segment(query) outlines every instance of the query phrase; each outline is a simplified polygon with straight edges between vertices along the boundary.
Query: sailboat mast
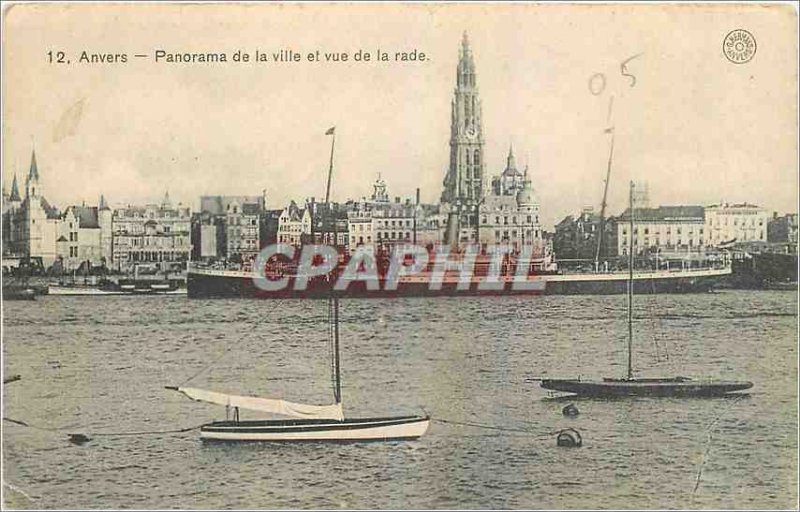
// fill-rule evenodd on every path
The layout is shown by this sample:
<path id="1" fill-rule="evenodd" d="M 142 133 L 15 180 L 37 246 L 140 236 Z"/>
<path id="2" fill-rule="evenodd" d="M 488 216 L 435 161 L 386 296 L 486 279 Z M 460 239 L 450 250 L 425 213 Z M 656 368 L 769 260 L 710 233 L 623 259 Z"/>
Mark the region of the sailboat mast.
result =
<path id="1" fill-rule="evenodd" d="M 335 141 L 335 131 L 332 127 L 328 132 L 328 134 L 332 135 L 332 139 L 330 155 L 329 172 L 327 181 L 326 194 L 326 205 L 330 200 L 330 193 L 332 176 L 333 168 L 333 161 Z"/>
<path id="2" fill-rule="evenodd" d="M 341 402 L 341 384 L 340 361 L 339 334 L 339 300 L 334 290 L 333 284 L 331 284 L 331 296 L 329 299 L 329 309 L 332 305 L 333 312 L 333 316 L 331 320 L 333 324 L 333 355 L 334 391 L 334 399 L 337 404 Z M 333 244 L 336 249 L 338 258 L 338 237 L 337 220 L 330 201 L 330 193 L 333 169 L 335 141 L 335 128 L 331 128 L 325 133 L 332 136 L 329 166 L 329 171 L 326 190 L 326 196 L 325 200 L 327 213 L 330 216 L 333 223 L 333 231 L 334 237 Z"/>
<path id="3" fill-rule="evenodd" d="M 607 171 L 604 183 L 604 190 L 601 208 L 599 223 L 598 241 L 596 249 L 595 262 L 596 270 L 599 270 L 599 264 L 604 240 L 605 220 L 605 212 L 607 204 L 607 199 L 614 149 L 614 141 L 615 133 L 612 127 L 611 136 L 611 142 L 607 164 Z"/>
<path id="4" fill-rule="evenodd" d="M 339 297 L 334 295 L 333 299 L 334 303 L 334 361 L 335 383 L 334 393 L 335 403 L 341 403 L 341 386 L 340 363 L 339 336 Z"/>
<path id="5" fill-rule="evenodd" d="M 632 347 L 633 331 L 632 324 L 633 316 L 632 312 L 633 302 L 633 275 L 634 253 L 634 244 L 633 240 L 634 232 L 634 184 L 632 180 L 630 183 L 629 203 L 630 213 L 630 221 L 629 230 L 630 234 L 629 243 L 629 259 L 628 263 L 629 267 L 628 292 L 628 349 L 627 372 L 627 377 L 629 380 L 633 378 L 632 367 Z"/>

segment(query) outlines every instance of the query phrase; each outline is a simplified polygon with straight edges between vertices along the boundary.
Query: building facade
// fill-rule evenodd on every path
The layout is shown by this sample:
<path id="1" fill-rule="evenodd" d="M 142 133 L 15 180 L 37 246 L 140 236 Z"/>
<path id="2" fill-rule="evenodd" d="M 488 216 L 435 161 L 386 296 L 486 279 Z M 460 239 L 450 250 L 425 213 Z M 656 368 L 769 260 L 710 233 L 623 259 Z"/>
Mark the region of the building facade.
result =
<path id="1" fill-rule="evenodd" d="M 796 245 L 798 242 L 798 214 L 787 214 L 780 216 L 775 212 L 772 218 L 768 223 L 767 228 L 767 241 L 771 243 L 787 243 Z"/>
<path id="2" fill-rule="evenodd" d="M 152 204 L 144 206 L 130 206 L 113 210 L 112 217 L 113 240 L 112 245 L 113 267 L 120 272 L 131 272 L 140 266 L 164 272 L 184 270 L 190 258 L 192 248 L 191 239 L 191 209 L 180 204 L 173 207 L 167 194 L 161 204 Z"/>
<path id="3" fill-rule="evenodd" d="M 598 255 L 598 249 L 600 226 L 600 216 L 594 212 L 593 207 L 585 207 L 580 214 L 567 216 L 555 226 L 555 231 L 553 235 L 553 249 L 560 263 L 569 266 L 579 266 L 597 258 L 601 261 L 616 257 L 618 253 L 616 218 L 605 219 L 602 223 L 604 231 L 603 240 L 603 247 Z M 574 261 L 575 265 L 570 265 L 570 261 Z"/>
<path id="4" fill-rule="evenodd" d="M 630 230 L 630 209 L 626 209 L 616 220 L 618 246 L 616 251 L 620 255 L 627 255 L 630 242 L 633 242 L 634 254 L 639 255 L 654 254 L 666 257 L 705 252 L 707 243 L 706 225 L 703 206 L 660 206 L 656 208 L 634 208 L 634 224 L 632 234 Z"/>
<path id="5" fill-rule="evenodd" d="M 504 244 L 512 246 L 515 250 L 532 249 L 534 256 L 543 256 L 545 246 L 542 242 L 542 231 L 539 216 L 540 205 L 534 191 L 527 167 L 523 173 L 518 170 L 512 148 L 510 147 L 505 170 L 500 175 L 493 178 L 491 193 L 484 197 L 479 205 L 478 236 L 480 244 Z"/>
<path id="6" fill-rule="evenodd" d="M 770 220 L 770 213 L 764 208 L 748 203 L 730 204 L 726 202 L 705 207 L 705 218 L 706 244 L 713 246 L 734 242 L 767 241 L 767 226 Z"/>
<path id="7" fill-rule="evenodd" d="M 309 208 L 301 208 L 292 200 L 289 205 L 281 213 L 278 224 L 277 243 L 299 246 L 311 235 L 311 213 Z"/>
<path id="8" fill-rule="evenodd" d="M 200 210 L 192 216 L 192 233 L 193 257 L 198 260 L 206 260 L 225 259 L 240 263 L 254 259 L 265 243 L 265 220 L 266 194 L 264 191 L 261 196 L 251 195 L 223 196 L 200 196 Z"/>

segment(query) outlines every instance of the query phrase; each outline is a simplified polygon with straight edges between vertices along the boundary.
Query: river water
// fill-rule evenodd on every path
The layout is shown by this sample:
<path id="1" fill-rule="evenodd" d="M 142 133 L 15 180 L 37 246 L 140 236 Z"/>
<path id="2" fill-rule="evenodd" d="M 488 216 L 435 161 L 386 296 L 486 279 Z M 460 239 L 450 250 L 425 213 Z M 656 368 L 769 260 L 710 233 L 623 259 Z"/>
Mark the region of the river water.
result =
<path id="1" fill-rule="evenodd" d="M 732 399 L 670 399 L 576 400 L 581 415 L 567 419 L 560 411 L 569 401 L 555 399 L 530 379 L 542 376 L 583 377 L 624 376 L 627 328 L 625 296 L 575 296 L 357 300 L 341 300 L 343 397 L 346 416 L 416 414 L 423 408 L 435 419 L 426 435 L 416 441 L 360 444 L 203 444 L 197 431 L 139 436 L 102 436 L 107 433 L 179 429 L 224 417 L 224 408 L 193 402 L 163 386 L 187 383 L 231 393 L 281 397 L 308 403 L 328 403 L 331 396 L 325 301 L 190 300 L 183 297 L 43 297 L 33 303 L 5 302 L 3 350 L 5 374 L 21 374 L 23 380 L 4 386 L 4 417 L 25 421 L 33 428 L 3 421 L 3 489 L 7 506 L 38 508 L 691 508 L 791 508 L 797 506 L 798 437 L 797 296 L 794 292 L 723 291 L 710 294 L 636 297 L 634 361 L 638 376 L 677 375 L 751 380 L 756 384 L 747 397 Z M 571 426 L 583 433 L 583 448 L 558 448 L 552 431 Z M 93 439 L 82 447 L 67 442 L 67 433 L 84 433 Z M 463 426 L 452 421 L 524 430 L 517 432 Z"/>

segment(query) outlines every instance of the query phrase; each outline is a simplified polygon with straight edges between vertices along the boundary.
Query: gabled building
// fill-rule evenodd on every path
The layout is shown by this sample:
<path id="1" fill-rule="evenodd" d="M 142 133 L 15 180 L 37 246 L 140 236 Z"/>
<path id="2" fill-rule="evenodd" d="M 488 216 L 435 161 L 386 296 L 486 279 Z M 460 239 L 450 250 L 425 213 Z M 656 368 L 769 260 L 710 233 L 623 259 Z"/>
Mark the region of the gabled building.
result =
<path id="1" fill-rule="evenodd" d="M 575 260 L 575 266 L 583 265 L 592 261 L 598 256 L 597 247 L 600 242 L 600 216 L 594 212 L 593 207 L 585 207 L 579 214 L 566 216 L 563 220 L 556 225 L 552 238 L 553 250 L 561 266 L 571 266 L 570 261 Z M 617 256 L 618 252 L 616 218 L 607 218 L 603 223 L 604 232 L 601 251 L 599 255 L 600 262 Z"/>
<path id="2" fill-rule="evenodd" d="M 64 270 L 76 269 L 82 266 L 89 267 L 95 267 L 102 266 L 111 267 L 113 242 L 112 213 L 101 195 L 99 206 L 91 206 L 81 205 L 67 207 L 62 216 L 57 243 L 57 253 Z"/>
<path id="3" fill-rule="evenodd" d="M 292 201 L 282 212 L 279 218 L 277 240 L 278 243 L 300 246 L 311 234 L 311 213 L 309 208 L 299 208 L 296 202 Z"/>

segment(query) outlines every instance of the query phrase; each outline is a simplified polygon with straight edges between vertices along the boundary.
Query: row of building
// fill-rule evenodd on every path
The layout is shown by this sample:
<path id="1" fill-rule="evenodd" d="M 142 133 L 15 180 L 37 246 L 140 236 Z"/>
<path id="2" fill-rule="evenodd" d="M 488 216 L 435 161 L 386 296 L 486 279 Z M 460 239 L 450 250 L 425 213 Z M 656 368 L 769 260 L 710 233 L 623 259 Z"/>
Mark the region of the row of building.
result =
<path id="1" fill-rule="evenodd" d="M 634 226 L 632 232 L 630 226 L 631 210 L 627 209 L 620 215 L 601 220 L 592 208 L 584 208 L 580 214 L 567 216 L 554 227 L 553 248 L 560 260 L 592 260 L 598 257 L 598 246 L 601 245 L 600 258 L 610 258 L 627 255 L 632 242 L 635 255 L 659 255 L 665 257 L 681 257 L 706 254 L 724 248 L 749 246 L 784 253 L 796 253 L 798 238 L 797 214 L 779 215 L 762 207 L 746 203 L 720 203 L 707 206 L 691 205 L 650 207 L 645 204 L 633 209 Z M 598 236 L 602 228 L 603 237 Z"/>
<path id="2" fill-rule="evenodd" d="M 143 266 L 163 271 L 182 271 L 190 260 L 238 265 L 253 261 L 261 249 L 268 244 L 336 243 L 352 252 L 360 245 L 389 245 L 406 242 L 431 245 L 445 242 L 448 234 L 448 204 L 422 204 L 417 198 L 390 198 L 385 181 L 378 175 L 369 197 L 329 205 L 310 199 L 299 205 L 293 201 L 282 209 L 269 209 L 265 192 L 251 196 L 201 196 L 199 211 L 192 212 L 189 207 L 172 204 L 167 194 L 159 204 L 110 208 L 102 196 L 97 206 L 73 205 L 60 210 L 47 202 L 40 184 L 39 168 L 33 153 L 22 197 L 15 175 L 10 192 L 3 192 L 3 259 L 29 256 L 41 259 L 44 266 L 67 271 L 101 266 L 124 273 Z M 505 170 L 493 180 L 493 193 L 476 206 L 472 236 L 468 227 L 460 227 L 465 239 L 485 244 L 508 243 L 519 249 L 529 244 L 555 254 L 560 261 L 596 259 L 598 244 L 602 243 L 601 259 L 627 255 L 630 240 L 637 254 L 657 254 L 663 257 L 702 255 L 733 244 L 752 243 L 766 245 L 774 252 L 795 252 L 798 240 L 797 214 L 781 215 L 750 203 L 648 207 L 646 197 L 634 210 L 635 226 L 630 234 L 630 209 L 602 221 L 591 207 L 561 220 L 552 234 L 541 231 L 538 207 L 526 172 L 517 171 L 513 151 L 509 151 Z M 598 235 L 602 227 L 604 234 L 601 242 Z"/>
<path id="3" fill-rule="evenodd" d="M 110 208 L 102 196 L 96 206 L 72 205 L 60 210 L 47 200 L 42 189 L 38 165 L 34 151 L 25 182 L 24 197 L 20 194 L 16 174 L 13 179 L 10 192 L 3 187 L 2 215 L 3 253 L 4 266 L 12 265 L 12 260 L 31 259 L 40 263 L 43 267 L 57 272 L 88 271 L 97 266 L 126 273 L 139 266 L 165 271 L 179 271 L 185 268 L 191 249 L 190 231 L 191 221 L 191 209 L 180 204 L 173 206 L 167 194 L 160 204 Z"/>

